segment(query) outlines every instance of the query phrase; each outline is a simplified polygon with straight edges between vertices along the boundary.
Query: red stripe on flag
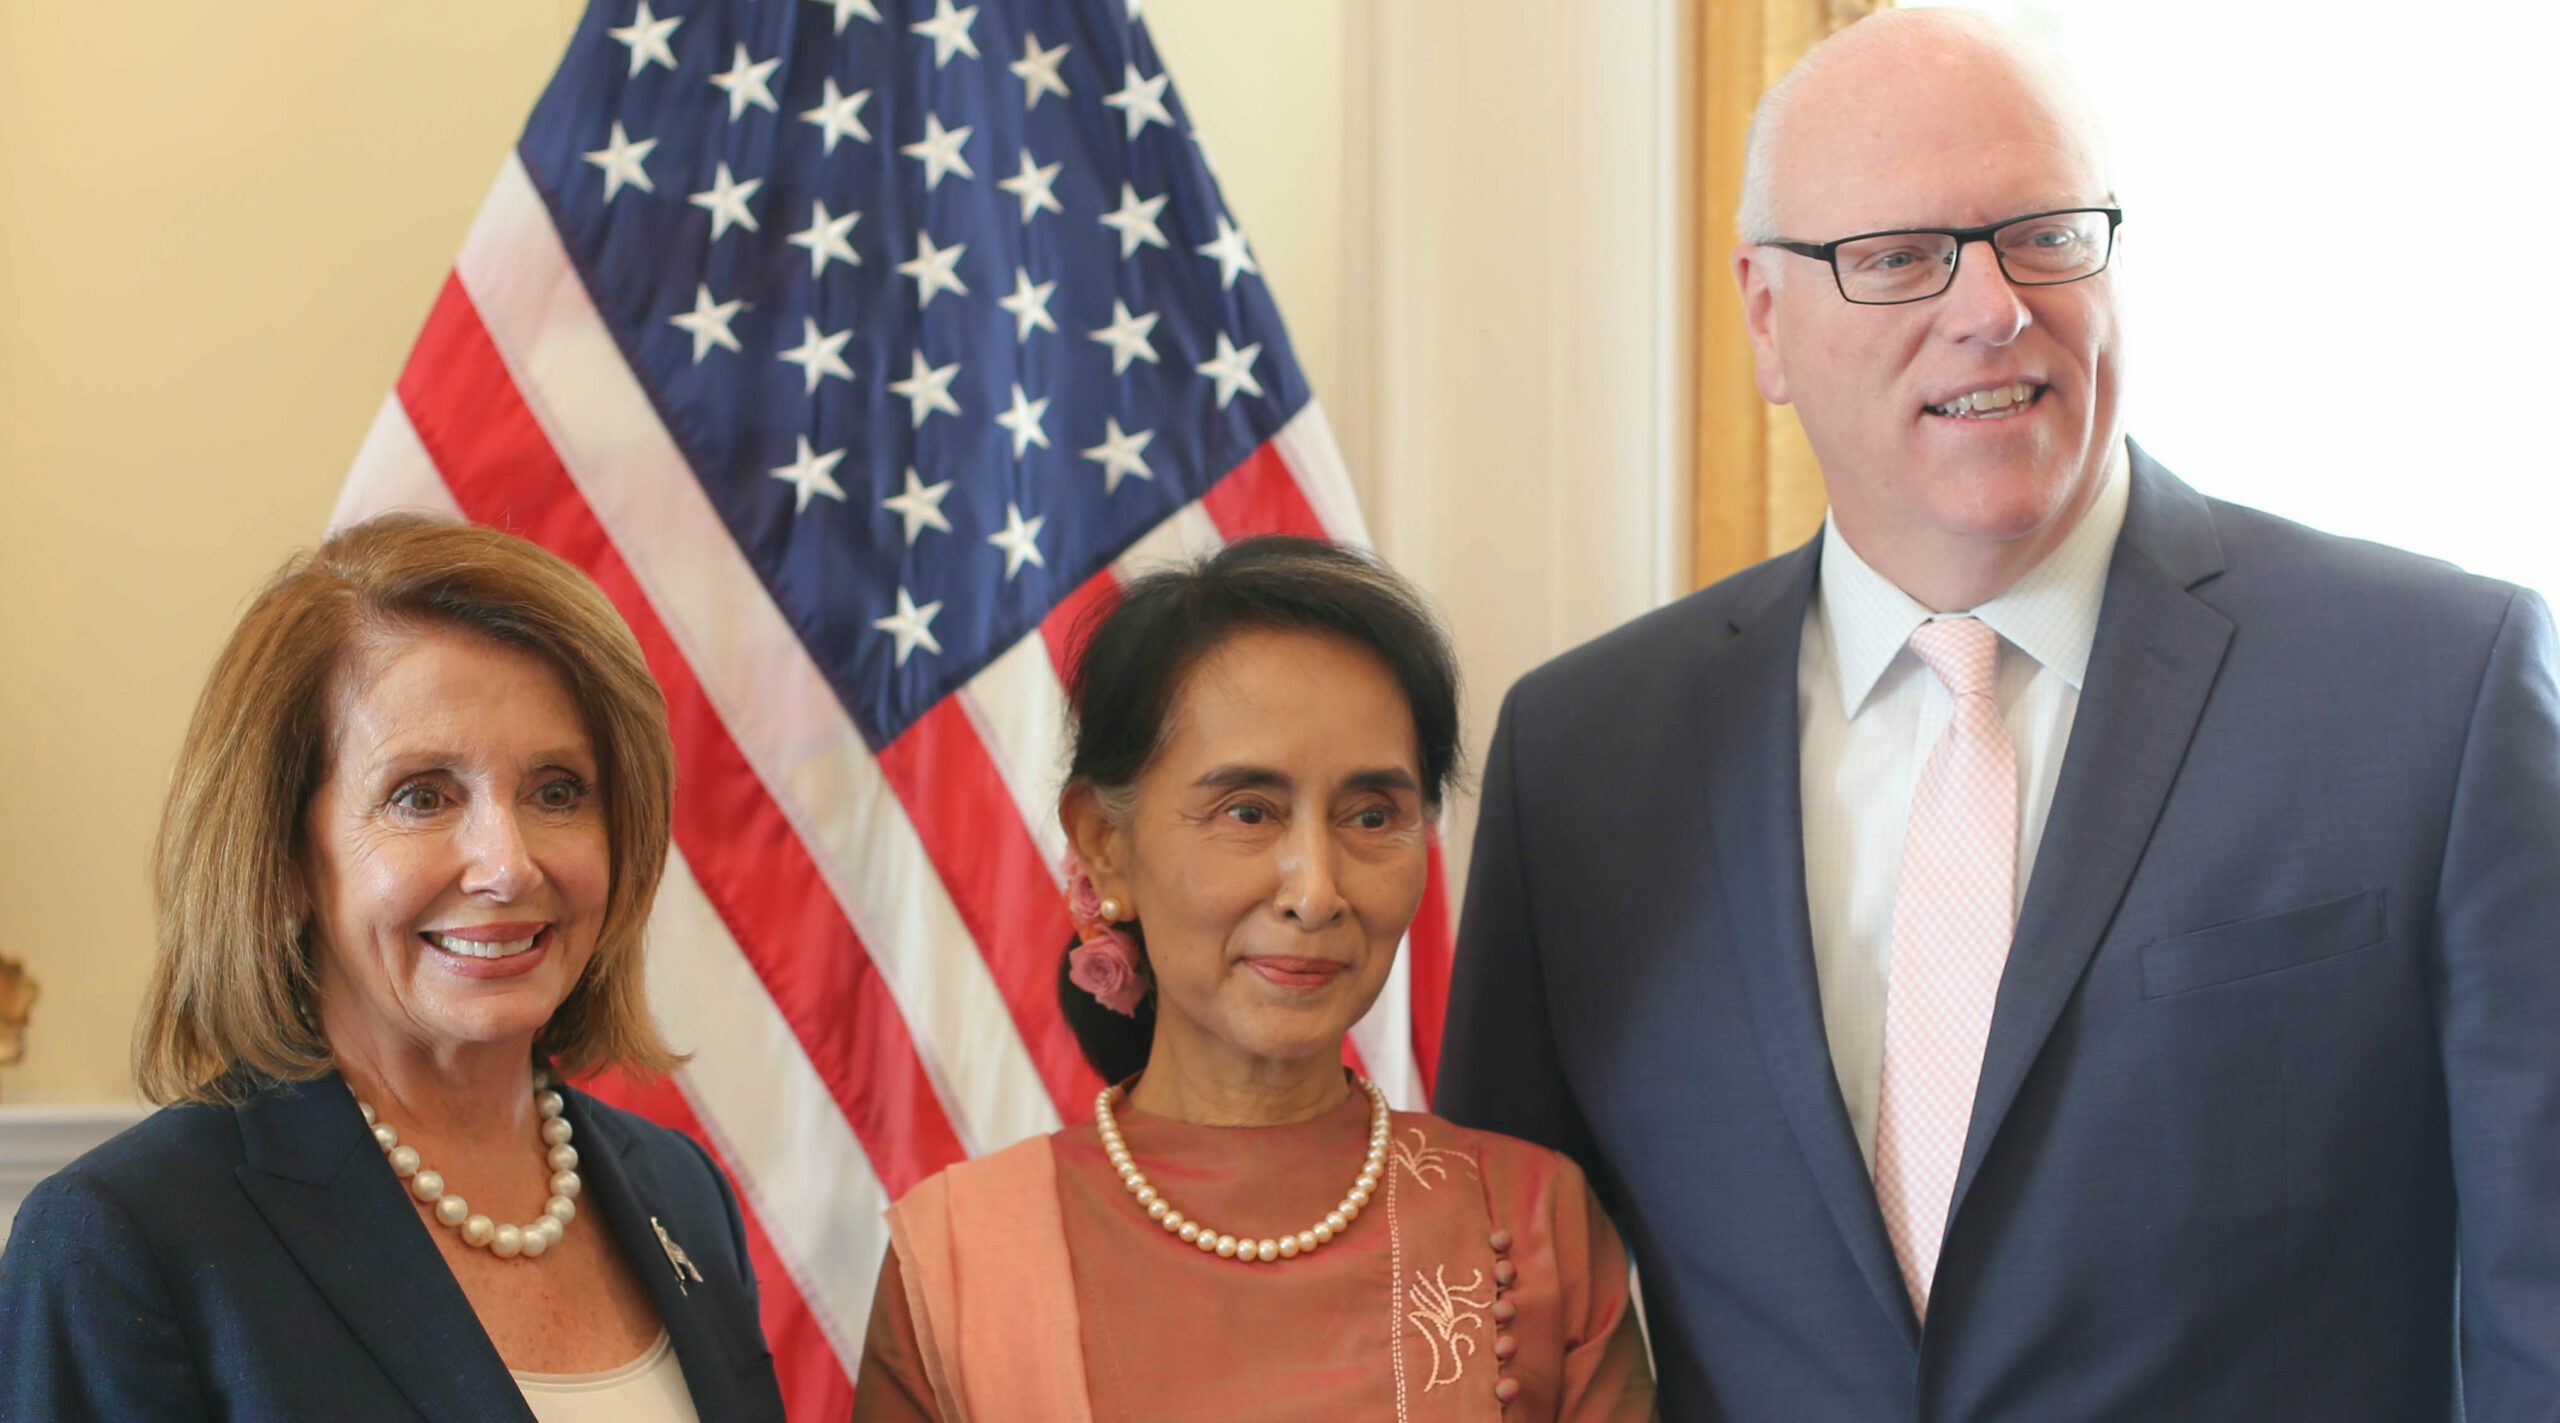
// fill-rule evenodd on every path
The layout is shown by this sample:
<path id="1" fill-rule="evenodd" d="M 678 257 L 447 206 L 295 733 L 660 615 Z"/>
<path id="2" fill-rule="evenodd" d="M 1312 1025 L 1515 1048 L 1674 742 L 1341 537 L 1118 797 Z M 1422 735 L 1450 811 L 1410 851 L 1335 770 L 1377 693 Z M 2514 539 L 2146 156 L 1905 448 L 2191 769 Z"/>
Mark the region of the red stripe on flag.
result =
<path id="1" fill-rule="evenodd" d="M 1199 501 L 1229 543 L 1260 534 L 1290 534 L 1320 539 L 1330 536 L 1272 442 L 1266 442 L 1214 485 Z"/>
<path id="2" fill-rule="evenodd" d="M 729 734 L 630 570 L 567 473 L 526 405 L 459 278 L 449 279 L 398 382 L 398 394 L 426 450 L 468 518 L 529 537 L 583 569 L 604 590 L 633 630 L 664 695 L 679 767 L 673 834 L 695 876 L 846 1116 L 882 1185 L 892 1198 L 965 1153 L 928 1080 L 899 1009 L 808 853 Z"/>
<path id="3" fill-rule="evenodd" d="M 844 1364 L 762 1226 L 752 1201 L 740 1200 L 750 1262 L 755 1273 L 761 1325 L 775 1364 L 782 1395 L 802 1418 L 841 1419 L 850 1416 L 854 1390 Z M 702 1141 L 722 1170 L 737 1176 L 713 1137 L 705 1131 L 689 1100 L 671 1077 L 645 1083 L 609 1070 L 579 1084 L 600 1099 Z"/>
<path id="4" fill-rule="evenodd" d="M 1084 638 L 1119 601 L 1120 584 L 1110 568 L 1101 569 L 1051 609 L 1039 628 L 1062 687 L 1072 686 L 1072 670 L 1082 653 Z"/>
<path id="5" fill-rule="evenodd" d="M 1443 848 L 1436 832 L 1429 845 L 1428 876 L 1423 902 L 1408 934 L 1412 1040 L 1419 1076 L 1427 1100 L 1436 1088 L 1436 1070 L 1441 1048 L 1453 965 L 1453 939 L 1449 919 Z"/>
<path id="6" fill-rule="evenodd" d="M 987 964 L 1028 1051 L 1063 1119 L 1080 1120 L 1102 1084 L 1084 1060 L 1056 1002 L 1057 965 L 1074 931 L 1062 897 L 985 743 L 957 699 L 946 696 L 879 752 L 878 761 Z"/>

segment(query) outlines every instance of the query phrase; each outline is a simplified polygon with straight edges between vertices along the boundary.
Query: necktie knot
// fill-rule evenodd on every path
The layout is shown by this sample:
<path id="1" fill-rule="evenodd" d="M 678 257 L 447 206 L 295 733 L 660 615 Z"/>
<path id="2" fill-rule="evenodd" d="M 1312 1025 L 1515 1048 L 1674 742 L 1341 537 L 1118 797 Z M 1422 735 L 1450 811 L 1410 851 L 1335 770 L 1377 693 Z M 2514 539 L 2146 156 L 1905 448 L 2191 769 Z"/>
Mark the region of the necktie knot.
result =
<path id="1" fill-rule="evenodd" d="M 1916 629 L 1908 642 L 1914 653 L 1933 671 L 1956 699 L 1993 695 L 1999 635 L 1976 617 L 1930 620 Z"/>

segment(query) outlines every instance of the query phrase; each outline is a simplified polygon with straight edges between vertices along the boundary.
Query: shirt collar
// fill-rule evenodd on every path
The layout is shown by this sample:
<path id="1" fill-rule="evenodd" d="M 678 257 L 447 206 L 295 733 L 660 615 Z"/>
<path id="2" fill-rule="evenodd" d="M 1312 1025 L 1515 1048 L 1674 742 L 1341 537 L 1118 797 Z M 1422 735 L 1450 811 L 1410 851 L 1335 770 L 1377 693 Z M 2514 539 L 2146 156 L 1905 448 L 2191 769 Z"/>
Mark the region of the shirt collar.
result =
<path id="1" fill-rule="evenodd" d="M 2130 480 L 2112 468 L 2095 502 L 2064 541 L 2008 590 L 1970 612 L 2077 691 L 2082 685 L 2094 640 L 2109 564 L 2126 515 Z M 1817 599 L 1828 627 L 1844 716 L 1854 720 L 1915 629 L 1934 615 L 1865 561 L 1826 519 Z"/>

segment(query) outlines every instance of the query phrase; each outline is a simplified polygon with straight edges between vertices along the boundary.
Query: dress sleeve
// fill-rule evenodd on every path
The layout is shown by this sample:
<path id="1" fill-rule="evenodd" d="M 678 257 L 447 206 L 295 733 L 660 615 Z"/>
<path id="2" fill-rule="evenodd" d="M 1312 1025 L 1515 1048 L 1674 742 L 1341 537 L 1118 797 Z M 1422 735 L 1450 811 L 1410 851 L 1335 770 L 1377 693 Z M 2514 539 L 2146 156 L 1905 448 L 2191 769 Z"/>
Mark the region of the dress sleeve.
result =
<path id="1" fill-rule="evenodd" d="M 852 1416 L 855 1423 L 941 1423 L 934 1393 L 920 1357 L 918 1339 L 895 1249 L 884 1254 L 859 1368 Z"/>
<path id="2" fill-rule="evenodd" d="M 1566 1333 L 1566 1353 L 1556 1416 L 1560 1423 L 1638 1423 L 1656 1418 L 1656 1388 L 1639 1322 L 1632 1306 L 1629 1265 L 1624 1246 L 1579 1168 L 1562 1157 L 1555 1196 L 1555 1249 L 1562 1278 Z"/>
<path id="3" fill-rule="evenodd" d="M 128 1215 L 99 1188 L 77 1176 L 55 1176 L 23 1202 L 0 1260 L 0 1418 L 46 1419 L 51 1423 L 174 1423 L 211 1417 L 199 1390 L 193 1353 L 149 1244 Z"/>

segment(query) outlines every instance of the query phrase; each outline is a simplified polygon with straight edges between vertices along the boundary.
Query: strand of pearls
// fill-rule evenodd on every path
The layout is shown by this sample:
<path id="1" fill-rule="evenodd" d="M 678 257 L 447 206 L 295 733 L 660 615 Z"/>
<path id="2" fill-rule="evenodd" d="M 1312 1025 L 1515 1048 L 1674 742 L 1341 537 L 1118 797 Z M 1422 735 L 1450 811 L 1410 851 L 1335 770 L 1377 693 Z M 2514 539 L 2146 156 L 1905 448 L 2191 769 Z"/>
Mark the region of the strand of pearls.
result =
<path id="1" fill-rule="evenodd" d="M 1361 1213 L 1377 1189 L 1383 1173 L 1390 1134 L 1390 1109 L 1381 1088 L 1363 1078 L 1357 1082 L 1371 1100 L 1371 1127 L 1368 1153 L 1355 1183 L 1338 1205 L 1309 1229 L 1290 1235 L 1255 1240 L 1224 1233 L 1198 1223 L 1173 1206 L 1136 1166 L 1110 1105 L 1115 1088 L 1106 1087 L 1096 1098 L 1095 1124 L 1110 1160 L 1138 1205 L 1169 1233 L 1207 1253 L 1248 1263 L 1273 1262 L 1312 1253 L 1342 1233 Z"/>
<path id="2" fill-rule="evenodd" d="M 583 1184 L 575 1169 L 579 1155 L 571 1143 L 573 1128 L 563 1115 L 565 1104 L 546 1072 L 536 1071 L 533 1081 L 541 1137 L 553 1175 L 543 1217 L 527 1225 L 497 1225 L 486 1215 L 472 1212 L 464 1196 L 447 1192 L 441 1173 L 426 1168 L 415 1148 L 401 1144 L 394 1128 L 379 1121 L 373 1107 L 359 1100 L 358 1107 L 392 1169 L 418 1201 L 432 1205 L 438 1222 L 458 1230 L 466 1244 L 487 1250 L 501 1258 L 538 1258 L 559 1241 L 578 1212 L 575 1203 Z"/>

